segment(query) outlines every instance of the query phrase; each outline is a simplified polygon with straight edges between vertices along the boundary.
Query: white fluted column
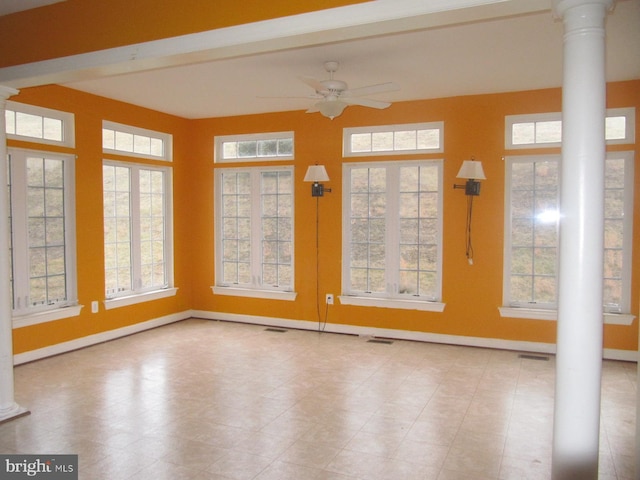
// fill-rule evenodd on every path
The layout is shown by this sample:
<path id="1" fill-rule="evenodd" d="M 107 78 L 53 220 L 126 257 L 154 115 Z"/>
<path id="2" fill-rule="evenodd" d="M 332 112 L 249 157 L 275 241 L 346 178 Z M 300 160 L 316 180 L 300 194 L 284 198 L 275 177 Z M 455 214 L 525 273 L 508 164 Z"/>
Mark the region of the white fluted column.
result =
<path id="1" fill-rule="evenodd" d="M 14 397 L 14 373 L 12 335 L 12 300 L 10 294 L 10 263 L 8 258 L 10 233 L 9 216 L 7 165 L 6 127 L 5 112 L 6 100 L 11 96 L 16 95 L 19 91 L 6 87 L 0 86 L 0 422 L 29 413 L 17 404 Z"/>
<path id="2" fill-rule="evenodd" d="M 560 201 L 560 251 L 556 373 L 552 475 L 554 480 L 596 480 L 598 476 L 598 463 L 603 331 L 603 277 L 604 191 L 606 91 L 605 72 L 605 17 L 614 0 L 554 0 L 555 13 L 564 21 L 563 129 Z"/>

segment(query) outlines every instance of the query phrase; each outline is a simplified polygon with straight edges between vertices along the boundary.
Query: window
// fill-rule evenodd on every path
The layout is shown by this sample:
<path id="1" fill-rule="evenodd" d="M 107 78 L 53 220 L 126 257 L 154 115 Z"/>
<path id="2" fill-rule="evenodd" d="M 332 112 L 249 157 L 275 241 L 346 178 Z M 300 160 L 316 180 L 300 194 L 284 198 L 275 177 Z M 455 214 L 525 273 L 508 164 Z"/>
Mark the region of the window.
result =
<path id="1" fill-rule="evenodd" d="M 428 161 L 357 163 L 344 165 L 343 230 L 343 293 L 341 303 L 441 311 L 445 307 L 439 303 L 441 298 L 442 224 L 442 161 Z"/>
<path id="2" fill-rule="evenodd" d="M 29 105 L 7 100 L 5 114 L 7 138 L 46 144 L 74 147 L 74 115 L 70 113 Z"/>
<path id="3" fill-rule="evenodd" d="M 367 127 L 345 128 L 343 136 L 343 157 L 381 155 L 387 155 L 392 152 L 399 154 L 407 153 L 414 154 L 443 152 L 443 122 L 436 122 L 432 123 L 391 125 Z"/>
<path id="4" fill-rule="evenodd" d="M 294 299 L 294 276 L 293 235 L 294 230 L 293 219 L 293 167 L 268 168 L 255 167 L 242 169 L 219 169 L 216 174 L 216 286 L 214 292 L 220 294 L 255 296 L 263 296 L 267 298 Z"/>
<path id="5" fill-rule="evenodd" d="M 9 149 L 9 183 L 11 240 L 10 244 L 11 278 L 11 294 L 14 317 L 22 317 L 17 324 L 21 326 L 71 316 L 78 315 L 76 284 L 74 178 L 74 156 L 17 149 Z M 32 314 L 37 314 L 38 320 L 26 318 Z"/>
<path id="6" fill-rule="evenodd" d="M 558 209 L 559 156 L 539 156 L 507 157 L 506 162 L 507 196 L 506 203 L 508 210 L 505 219 L 505 264 L 504 305 L 508 307 L 535 309 L 556 309 L 557 303 Z M 630 311 L 632 218 L 633 198 L 633 154 L 629 152 L 611 152 L 607 154 L 605 172 L 604 305 L 604 311 L 610 313 L 625 313 Z"/>
<path id="7" fill-rule="evenodd" d="M 505 147 L 509 149 L 554 147 L 560 147 L 562 139 L 562 115 L 559 111 L 553 113 L 506 116 L 505 121 L 506 125 L 505 132 Z M 635 109 L 631 108 L 607 109 L 605 124 L 605 137 L 608 144 L 631 144 L 635 142 Z"/>
<path id="8" fill-rule="evenodd" d="M 294 158 L 294 132 L 276 132 L 274 133 L 267 133 L 240 135 L 224 136 L 216 136 L 214 141 L 215 145 L 214 161 L 218 163 L 265 160 L 290 160 Z"/>
<path id="9" fill-rule="evenodd" d="M 108 161 L 104 161 L 103 166 L 104 242 L 106 304 L 107 308 L 120 306 L 136 302 L 131 296 L 143 297 L 136 300 L 151 299 L 174 294 L 176 289 L 172 289 L 172 231 L 171 172 L 170 168 Z"/>
<path id="10" fill-rule="evenodd" d="M 102 132 L 103 144 L 103 152 L 108 153 L 160 160 L 172 161 L 172 136 L 168 134 L 140 128 L 119 124 L 113 122 L 103 121 L 103 128 Z"/>
<path id="11" fill-rule="evenodd" d="M 529 306 L 552 309 L 556 309 L 556 289 L 558 234 L 558 206 L 559 156 L 541 156 L 535 157 L 507 158 L 506 174 L 509 184 L 507 205 L 509 209 L 505 217 L 508 222 L 505 226 L 508 248 L 505 261 L 508 297 L 508 305 L 518 307 Z"/>

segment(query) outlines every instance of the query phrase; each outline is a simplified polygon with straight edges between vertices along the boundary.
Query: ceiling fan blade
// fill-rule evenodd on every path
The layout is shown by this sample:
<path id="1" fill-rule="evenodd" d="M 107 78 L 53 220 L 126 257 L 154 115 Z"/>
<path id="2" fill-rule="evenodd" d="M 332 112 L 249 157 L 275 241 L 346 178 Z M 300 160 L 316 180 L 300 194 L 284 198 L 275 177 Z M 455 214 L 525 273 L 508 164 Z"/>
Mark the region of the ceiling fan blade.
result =
<path id="1" fill-rule="evenodd" d="M 343 91 L 343 95 L 352 97 L 365 96 L 381 93 L 400 90 L 400 87 L 393 82 L 385 83 L 361 87 L 350 89 L 344 92 Z"/>
<path id="2" fill-rule="evenodd" d="M 326 92 L 327 88 L 319 81 L 312 77 L 302 76 L 299 77 L 299 79 L 306 84 L 312 88 L 317 92 Z"/>
<path id="3" fill-rule="evenodd" d="M 322 95 L 318 94 L 310 94 L 306 96 L 258 96 L 255 98 L 262 99 L 320 99 L 324 98 Z"/>
<path id="4" fill-rule="evenodd" d="M 315 113 L 320 111 L 319 106 L 321 102 L 318 102 L 308 109 L 305 113 Z"/>
<path id="5" fill-rule="evenodd" d="M 379 109 L 383 109 L 389 107 L 392 103 L 375 100 L 363 98 L 340 97 L 341 100 L 348 104 L 352 105 L 356 105 L 373 108 Z"/>

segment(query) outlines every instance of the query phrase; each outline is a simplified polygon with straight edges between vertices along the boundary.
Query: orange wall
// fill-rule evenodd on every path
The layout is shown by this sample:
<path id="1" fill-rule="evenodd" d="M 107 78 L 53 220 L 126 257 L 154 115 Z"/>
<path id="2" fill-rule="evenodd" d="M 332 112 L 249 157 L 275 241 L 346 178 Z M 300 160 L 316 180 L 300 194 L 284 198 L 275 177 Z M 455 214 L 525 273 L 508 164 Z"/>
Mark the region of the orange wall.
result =
<path id="1" fill-rule="evenodd" d="M 52 5 L 0 17 L 0 67 L 15 65 L 138 43 L 259 21 L 359 3 L 366 0 L 315 0 L 311 2 L 284 0 L 245 0 L 241 1 L 225 0 L 68 0 Z"/>
<path id="2" fill-rule="evenodd" d="M 189 267 L 191 262 L 191 252 L 187 243 L 190 235 L 189 214 L 189 157 L 187 153 L 190 143 L 188 121 L 149 110 L 56 86 L 24 89 L 10 100 L 38 105 L 74 113 L 76 126 L 76 149 L 54 148 L 58 150 L 76 154 L 76 201 L 78 292 L 79 303 L 84 306 L 80 316 L 22 328 L 14 330 L 14 353 L 19 353 L 156 318 L 173 313 L 187 310 L 191 307 Z M 104 311 L 104 280 L 102 198 L 102 146 L 101 131 L 103 119 L 174 134 L 174 159 L 173 163 L 174 201 L 175 282 L 179 289 L 175 297 Z M 8 146 L 43 149 L 40 145 L 25 142 L 9 141 Z M 90 303 L 95 300 L 100 301 L 100 312 L 95 314 L 90 313 Z M 167 162 L 148 162 L 163 164 Z"/>
<path id="3" fill-rule="evenodd" d="M 323 300 L 325 293 L 341 293 L 341 224 L 342 129 L 350 126 L 445 121 L 445 153 L 420 156 L 420 158 L 444 158 L 444 200 L 443 313 L 359 307 L 336 304 L 330 307 L 328 322 L 375 327 L 510 340 L 554 343 L 556 322 L 501 318 L 498 311 L 502 298 L 504 199 L 504 115 L 561 111 L 561 93 L 559 89 L 462 97 L 397 103 L 381 111 L 351 107 L 333 121 L 316 114 L 292 112 L 200 120 L 186 120 L 60 87 L 39 87 L 22 91 L 14 100 L 72 112 L 76 115 L 78 267 L 80 303 L 87 306 L 79 317 L 18 329 L 14 335 L 15 354 L 190 309 L 316 322 L 316 279 Z M 214 282 L 214 190 L 213 135 L 236 134 L 287 130 L 295 131 L 296 225 L 295 235 L 296 289 L 298 296 L 295 302 L 216 296 L 210 291 Z M 100 130 L 102 118 L 174 134 L 174 216 L 176 297 L 93 314 L 88 311 L 91 300 L 104 300 L 102 245 L 101 152 Z M 464 238 L 466 199 L 461 191 L 452 189 L 460 163 L 472 156 L 482 161 L 487 178 L 474 205 L 474 266 L 466 263 Z M 317 163 L 326 165 L 332 190 L 320 200 L 320 276 L 315 278 L 315 200 L 310 195 L 310 185 L 302 181 L 307 166 Z M 640 112 L 640 81 L 616 83 L 608 87 L 608 108 L 635 106 Z M 631 326 L 605 326 L 605 348 L 628 350 L 637 349 L 637 321 Z M 632 313 L 638 316 L 640 268 L 640 241 L 634 236 Z M 636 168 L 634 215 L 635 232 L 640 226 L 640 168 Z M 557 153 L 559 149 L 546 149 L 535 153 Z M 393 158 L 414 158 L 408 155 Z"/>
<path id="4" fill-rule="evenodd" d="M 209 286 L 214 284 L 213 251 L 213 206 L 209 207 L 199 226 L 206 234 L 199 238 L 194 248 L 205 260 L 194 285 L 194 309 L 316 321 L 315 234 L 313 219 L 315 215 L 315 201 L 309 194 L 309 185 L 301 182 L 307 167 L 317 162 L 325 165 L 331 179 L 327 185 L 334 190 L 320 200 L 320 298 L 324 299 L 325 293 L 341 294 L 341 163 L 342 128 L 354 126 L 439 121 L 445 121 L 445 154 L 427 155 L 423 158 L 444 158 L 444 218 L 443 297 L 446 307 L 444 313 L 437 313 L 337 305 L 329 307 L 329 322 L 436 333 L 550 343 L 555 342 L 555 322 L 501 318 L 498 309 L 502 302 L 502 289 L 504 202 L 504 116 L 513 114 L 555 112 L 561 110 L 561 89 L 460 97 L 393 104 L 388 110 L 374 111 L 351 106 L 339 117 L 331 121 L 317 114 L 309 115 L 299 112 L 236 117 L 195 121 L 197 137 L 206 139 L 199 147 L 196 157 L 209 159 L 208 164 L 201 167 L 197 191 L 200 195 L 198 203 L 210 202 L 213 197 L 213 184 L 211 155 L 213 135 L 294 130 L 296 147 L 296 289 L 298 297 L 296 302 L 243 299 L 212 295 Z M 461 161 L 472 156 L 482 161 L 487 178 L 482 187 L 482 194 L 474 204 L 474 266 L 466 263 L 464 238 L 466 197 L 452 188 Z M 609 107 L 640 106 L 640 81 L 611 85 Z M 605 326 L 605 344 L 607 348 L 636 349 L 638 326 L 629 327 Z M 636 273 L 633 282 L 633 313 L 637 315 L 639 277 Z M 640 217 L 638 202 L 640 191 L 636 188 L 635 223 L 637 228 Z M 558 148 L 517 153 L 559 153 Z M 633 272 L 639 272 L 639 259 L 636 253 Z M 636 240 L 635 252 L 640 248 Z"/>

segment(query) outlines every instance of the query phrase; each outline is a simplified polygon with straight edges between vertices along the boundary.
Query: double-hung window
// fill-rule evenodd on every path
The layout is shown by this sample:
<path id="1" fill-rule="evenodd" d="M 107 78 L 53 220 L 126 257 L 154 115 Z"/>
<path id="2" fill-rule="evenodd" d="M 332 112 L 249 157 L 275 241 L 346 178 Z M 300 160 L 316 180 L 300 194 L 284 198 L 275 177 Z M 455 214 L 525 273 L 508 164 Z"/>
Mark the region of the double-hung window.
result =
<path id="1" fill-rule="evenodd" d="M 75 186 L 74 168 L 75 156 L 62 154 L 11 148 L 9 152 L 8 174 L 9 184 L 11 241 L 10 245 L 11 277 L 11 297 L 16 326 L 21 326 L 78 315 L 80 308 L 77 304 L 75 239 Z"/>
<path id="2" fill-rule="evenodd" d="M 504 277 L 502 315 L 514 317 L 546 319 L 556 319 L 557 299 L 559 200 L 559 155 L 527 155 L 505 157 L 506 191 Z M 604 204 L 605 209 L 603 307 L 606 323 L 630 323 L 631 289 L 631 269 L 634 167 L 633 152 L 608 152 L 606 158 Z M 519 148 L 513 145 L 527 145 L 530 149 L 561 140 L 561 122 L 558 114 L 509 117 L 507 121 L 506 148 Z M 607 111 L 606 143 L 633 143 L 634 109 L 618 109 Z"/>
<path id="3" fill-rule="evenodd" d="M 260 297 L 290 300 L 295 299 L 294 286 L 294 254 L 293 250 L 294 214 L 293 167 L 249 167 L 245 168 L 217 168 L 215 179 L 216 203 L 216 255 L 215 260 L 216 284 L 212 291 L 217 294 Z"/>
<path id="4" fill-rule="evenodd" d="M 105 291 L 107 309 L 173 295 L 177 292 L 173 284 L 172 171 L 171 167 L 116 160 L 103 160 L 103 196 Z M 141 129 L 134 129 L 135 135 L 141 135 Z"/>
<path id="5" fill-rule="evenodd" d="M 442 227 L 442 160 L 425 160 L 343 164 L 343 291 L 340 303 L 411 309 L 441 311 L 444 307 L 441 301 Z"/>

